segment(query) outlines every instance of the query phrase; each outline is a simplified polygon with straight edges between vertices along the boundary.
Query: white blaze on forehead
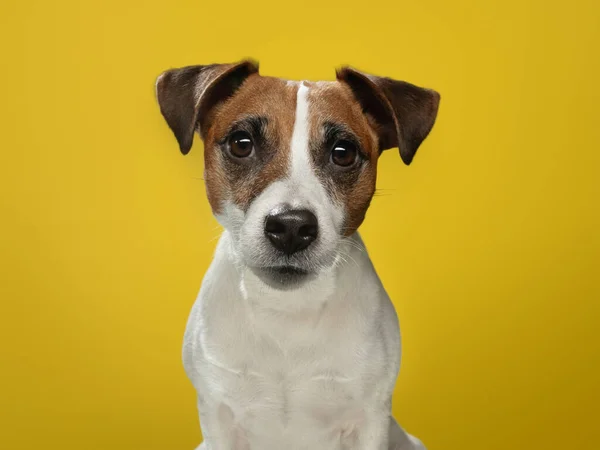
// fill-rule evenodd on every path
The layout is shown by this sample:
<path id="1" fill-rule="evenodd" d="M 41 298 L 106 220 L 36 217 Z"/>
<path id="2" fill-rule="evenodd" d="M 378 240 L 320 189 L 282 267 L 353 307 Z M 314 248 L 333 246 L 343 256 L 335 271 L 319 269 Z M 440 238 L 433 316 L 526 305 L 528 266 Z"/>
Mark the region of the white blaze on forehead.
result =
<path id="1" fill-rule="evenodd" d="M 332 229 L 330 230 L 333 234 L 343 220 L 343 212 L 341 207 L 333 203 L 322 182 L 316 174 L 311 155 L 310 144 L 310 135 L 311 111 L 309 99 L 309 88 L 303 81 L 299 86 L 297 94 L 297 101 L 294 126 L 291 141 L 291 160 L 290 171 L 287 178 L 284 182 L 287 188 L 290 201 L 292 207 L 308 208 L 316 213 L 320 224 L 330 222 Z M 323 235 L 328 234 L 324 231 Z"/>
<path id="2" fill-rule="evenodd" d="M 315 213 L 319 222 L 319 228 L 320 240 L 325 241 L 335 240 L 339 228 L 343 222 L 344 214 L 343 209 L 340 205 L 336 205 L 328 195 L 322 180 L 318 177 L 312 160 L 310 146 L 310 134 L 311 112 L 309 97 L 309 87 L 304 83 L 299 84 L 296 105 L 296 114 L 290 148 L 291 158 L 290 171 L 283 183 L 285 187 L 285 194 L 280 197 L 281 201 L 289 204 L 294 208 L 307 208 Z"/>
<path id="3" fill-rule="evenodd" d="M 291 168 L 290 179 L 304 186 L 309 186 L 313 183 L 318 183 L 318 181 L 310 160 L 309 137 L 309 106 L 308 95 L 309 87 L 300 82 L 297 95 L 297 101 L 294 127 L 291 142 Z"/>

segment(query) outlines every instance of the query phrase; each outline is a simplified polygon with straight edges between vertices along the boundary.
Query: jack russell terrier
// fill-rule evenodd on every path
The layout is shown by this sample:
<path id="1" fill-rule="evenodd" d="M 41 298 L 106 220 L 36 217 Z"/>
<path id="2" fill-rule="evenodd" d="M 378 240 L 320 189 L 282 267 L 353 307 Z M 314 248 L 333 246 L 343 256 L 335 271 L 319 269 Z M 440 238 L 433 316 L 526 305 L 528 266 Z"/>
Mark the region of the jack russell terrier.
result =
<path id="1" fill-rule="evenodd" d="M 357 233 L 376 189 L 377 160 L 383 150 L 396 147 L 407 166 L 435 123 L 440 97 L 437 92 L 400 81 L 366 74 L 346 66 L 337 71 L 337 81 L 299 82 L 259 75 L 257 62 L 248 60 L 237 63 L 192 66 L 166 71 L 157 78 L 156 93 L 162 115 L 175 136 L 183 155 L 190 151 L 196 130 L 204 143 L 206 192 L 213 213 L 224 230 L 188 321 L 183 344 L 183 361 L 186 373 L 195 387 L 203 438 L 199 450 L 425 450 L 421 441 L 404 431 L 391 416 L 391 400 L 400 365 L 400 334 L 396 312 Z"/>

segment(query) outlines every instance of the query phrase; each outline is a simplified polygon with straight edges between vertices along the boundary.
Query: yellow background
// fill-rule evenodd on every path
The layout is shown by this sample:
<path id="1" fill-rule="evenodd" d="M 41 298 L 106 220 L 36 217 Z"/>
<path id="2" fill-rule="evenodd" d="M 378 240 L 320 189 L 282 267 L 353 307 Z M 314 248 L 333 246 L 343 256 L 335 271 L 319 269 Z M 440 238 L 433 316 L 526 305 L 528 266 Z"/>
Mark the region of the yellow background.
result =
<path id="1" fill-rule="evenodd" d="M 230 62 L 250 55 L 261 62 L 261 73 L 291 78 L 333 79 L 335 67 L 346 62 L 369 72 L 407 80 L 439 90 L 443 94 L 438 123 L 409 168 L 402 164 L 396 151 L 386 152 L 380 164 L 379 189 L 362 231 L 380 273 L 398 309 L 403 329 L 405 355 L 394 403 L 395 415 L 432 450 L 599 449 L 600 164 L 599 7 L 596 1 L 553 2 L 526 0 L 483 2 L 462 0 L 338 2 L 154 1 L 3 1 L 0 10 L 0 117 L 1 295 L 0 449 L 191 450 L 200 440 L 193 390 L 182 370 L 180 347 L 185 321 L 216 242 L 218 228 L 205 201 L 201 144 L 184 159 L 154 100 L 154 77 L 168 67 L 199 63 Z"/>

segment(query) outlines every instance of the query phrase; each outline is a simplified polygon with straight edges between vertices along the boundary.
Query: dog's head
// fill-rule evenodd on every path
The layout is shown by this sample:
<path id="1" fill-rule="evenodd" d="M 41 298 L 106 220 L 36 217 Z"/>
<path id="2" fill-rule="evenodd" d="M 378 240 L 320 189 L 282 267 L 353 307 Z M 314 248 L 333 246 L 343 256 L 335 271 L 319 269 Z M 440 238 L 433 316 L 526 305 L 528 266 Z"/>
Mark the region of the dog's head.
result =
<path id="1" fill-rule="evenodd" d="M 238 63 L 187 67 L 166 71 L 156 80 L 157 96 L 161 111 L 178 142 L 182 153 L 187 154 L 191 148 L 195 131 L 202 137 L 205 150 L 205 178 L 208 200 L 217 219 L 232 235 L 234 249 L 245 265 L 264 277 L 284 274 L 297 278 L 316 274 L 334 265 L 340 243 L 355 232 L 362 222 L 375 190 L 378 157 L 383 150 L 398 147 L 404 164 L 410 164 L 418 148 L 429 133 L 435 121 L 440 97 L 437 92 L 400 81 L 369 75 L 348 67 L 337 70 L 337 82 L 296 82 L 258 75 L 258 64 L 250 60 Z"/>

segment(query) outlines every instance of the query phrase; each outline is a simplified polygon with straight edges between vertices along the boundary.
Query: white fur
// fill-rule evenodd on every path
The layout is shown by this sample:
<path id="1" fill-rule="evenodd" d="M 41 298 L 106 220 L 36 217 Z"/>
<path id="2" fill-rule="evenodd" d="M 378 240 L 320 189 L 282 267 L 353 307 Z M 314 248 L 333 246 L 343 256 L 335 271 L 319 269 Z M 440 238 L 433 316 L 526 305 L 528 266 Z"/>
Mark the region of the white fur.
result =
<path id="1" fill-rule="evenodd" d="M 316 186 L 320 185 L 315 175 L 310 162 L 309 147 L 309 117 L 308 88 L 305 84 L 301 83 L 298 89 L 296 110 L 294 127 L 291 142 L 291 158 L 292 162 L 291 175 L 291 179 L 302 181 L 308 186 Z"/>
<path id="2" fill-rule="evenodd" d="M 342 239 L 339 232 L 343 221 L 343 210 L 332 202 L 312 169 L 308 151 L 308 119 L 310 112 L 306 85 L 299 88 L 289 173 L 286 178 L 275 182 L 256 198 L 246 213 L 228 203 L 219 218 L 225 229 L 188 320 L 183 349 L 184 367 L 198 394 L 198 405 L 204 440 L 201 450 L 424 450 L 420 441 L 404 432 L 391 417 L 391 398 L 400 363 L 400 337 L 396 313 L 376 273 L 358 234 Z M 310 262 L 299 260 L 298 264 L 312 264 L 318 274 L 297 288 L 281 289 L 264 282 L 252 269 L 275 259 L 263 233 L 264 216 L 284 203 L 313 210 L 319 221 L 319 238 L 311 247 Z"/>

